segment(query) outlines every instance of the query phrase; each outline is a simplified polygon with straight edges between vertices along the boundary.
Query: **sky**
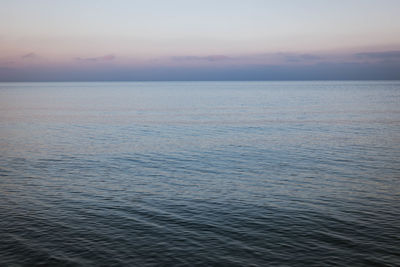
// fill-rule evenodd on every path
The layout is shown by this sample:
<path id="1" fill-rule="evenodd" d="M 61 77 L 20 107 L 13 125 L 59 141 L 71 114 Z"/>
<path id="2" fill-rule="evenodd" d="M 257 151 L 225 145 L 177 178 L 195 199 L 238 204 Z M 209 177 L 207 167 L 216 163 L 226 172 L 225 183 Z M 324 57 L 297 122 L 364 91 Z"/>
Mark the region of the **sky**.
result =
<path id="1" fill-rule="evenodd" d="M 400 0 L 301 0 L 297 1 L 281 0 L 196 0 L 144 0 L 140 1 L 130 0 L 68 0 L 0 0 L 0 81 L 86 81 L 151 80 L 343 80 L 400 79 Z"/>

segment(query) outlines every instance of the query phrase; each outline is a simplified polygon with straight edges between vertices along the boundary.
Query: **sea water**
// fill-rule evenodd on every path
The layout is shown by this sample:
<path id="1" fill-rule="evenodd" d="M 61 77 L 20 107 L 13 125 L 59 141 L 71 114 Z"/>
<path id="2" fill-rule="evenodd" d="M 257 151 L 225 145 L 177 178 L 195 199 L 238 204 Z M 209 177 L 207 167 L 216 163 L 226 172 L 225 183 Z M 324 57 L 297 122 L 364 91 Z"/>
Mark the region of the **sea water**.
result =
<path id="1" fill-rule="evenodd" d="M 0 266 L 39 265 L 92 266 L 182 266 L 191 265 L 260 266 L 286 265 L 293 266 L 400 266 L 400 81 L 313 81 L 309 82 L 108 82 L 68 83 L 0 83 Z"/>

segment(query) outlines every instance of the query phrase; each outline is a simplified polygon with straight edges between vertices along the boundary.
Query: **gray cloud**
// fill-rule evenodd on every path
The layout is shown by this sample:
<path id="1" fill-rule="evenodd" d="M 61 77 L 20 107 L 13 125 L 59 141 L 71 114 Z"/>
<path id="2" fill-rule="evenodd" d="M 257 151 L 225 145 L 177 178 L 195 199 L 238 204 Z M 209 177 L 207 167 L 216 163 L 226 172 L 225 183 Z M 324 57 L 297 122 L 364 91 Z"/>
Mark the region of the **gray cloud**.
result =
<path id="1" fill-rule="evenodd" d="M 170 66 L 156 63 L 145 66 L 130 66 L 115 64 L 89 64 L 90 68 L 84 64 L 78 64 L 71 66 L 27 66 L 10 68 L 6 65 L 0 67 L 0 81 L 107 81 L 182 80 L 370 80 L 377 79 L 400 80 L 400 51 L 386 51 L 384 52 L 374 52 L 343 54 L 324 54 L 320 55 L 312 54 L 280 53 L 262 54 L 246 56 L 228 57 L 223 55 L 198 57 L 192 56 L 175 57 L 171 60 L 183 61 L 183 64 L 174 64 Z M 113 54 L 100 57 L 86 58 L 76 58 L 75 60 L 86 62 L 106 62 L 114 59 Z M 224 62 L 225 59 L 230 64 L 193 64 L 193 62 L 208 62 L 219 61 Z M 303 60 L 306 64 L 288 63 L 284 60 Z"/>
<path id="2" fill-rule="evenodd" d="M 258 64 L 234 66 L 229 65 L 224 67 L 218 66 L 173 66 L 131 67 L 116 66 L 105 64 L 100 64 L 95 67 L 90 69 L 77 67 L 37 67 L 33 68 L 29 67 L 18 69 L 0 69 L 0 81 L 165 81 L 182 80 L 186 81 L 201 80 L 218 81 L 229 80 L 233 81 L 262 80 L 400 80 L 400 62 L 392 61 L 381 61 L 374 63 L 338 63 L 324 62 L 316 64 L 304 65 L 260 65 Z"/>
<path id="3" fill-rule="evenodd" d="M 319 60 L 323 59 L 322 58 L 321 56 L 310 54 L 301 54 L 283 53 L 278 53 L 278 55 L 283 57 L 286 62 L 313 62 Z"/>
<path id="4" fill-rule="evenodd" d="M 8 60 L 6 61 L 0 61 L 0 65 L 11 65 L 15 63 L 15 61 Z"/>
<path id="5" fill-rule="evenodd" d="M 231 59 L 230 57 L 223 55 L 210 55 L 208 56 L 178 56 L 172 57 L 173 60 L 180 61 L 208 61 L 210 62 L 223 61 Z"/>
<path id="6" fill-rule="evenodd" d="M 385 51 L 381 52 L 370 52 L 356 53 L 355 56 L 359 58 L 377 59 L 386 60 L 396 59 L 400 59 L 400 51 Z"/>
<path id="7" fill-rule="evenodd" d="M 97 61 L 111 61 L 115 59 L 115 55 L 111 54 L 107 55 L 106 55 L 99 57 L 93 57 L 83 58 L 79 57 L 75 58 L 75 60 L 80 61 L 99 62 Z"/>
<path id="8" fill-rule="evenodd" d="M 33 53 L 35 52 L 31 52 L 26 54 L 25 54 L 20 57 L 23 59 L 32 59 L 37 57 L 37 54 Z"/>

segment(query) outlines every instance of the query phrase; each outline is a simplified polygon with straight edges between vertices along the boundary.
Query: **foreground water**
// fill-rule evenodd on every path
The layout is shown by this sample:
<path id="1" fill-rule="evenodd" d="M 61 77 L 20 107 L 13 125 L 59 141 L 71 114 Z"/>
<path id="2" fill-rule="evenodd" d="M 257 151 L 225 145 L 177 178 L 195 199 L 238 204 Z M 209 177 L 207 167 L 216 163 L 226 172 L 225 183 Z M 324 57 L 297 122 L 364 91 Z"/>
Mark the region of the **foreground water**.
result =
<path id="1" fill-rule="evenodd" d="M 350 266 L 399 266 L 400 260 L 400 82 L 176 82 L 132 83 L 0 83 L 0 266 L 37 265 L 95 266 L 128 265 L 189 265 L 264 266 L 268 265 L 315 266 L 345 265 Z"/>

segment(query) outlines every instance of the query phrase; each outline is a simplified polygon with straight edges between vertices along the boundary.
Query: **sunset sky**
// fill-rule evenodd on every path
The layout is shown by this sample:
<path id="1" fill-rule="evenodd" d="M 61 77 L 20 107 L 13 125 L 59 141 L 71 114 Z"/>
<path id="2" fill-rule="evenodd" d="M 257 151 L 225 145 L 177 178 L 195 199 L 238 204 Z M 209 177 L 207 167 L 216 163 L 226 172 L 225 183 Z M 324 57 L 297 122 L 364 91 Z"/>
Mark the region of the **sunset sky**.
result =
<path id="1" fill-rule="evenodd" d="M 0 81 L 53 81 L 128 80 L 287 80 L 320 79 L 400 79 L 400 0 L 355 0 L 337 1 L 325 0 L 281 1 L 255 0 L 239 1 L 231 0 L 209 1 L 172 0 L 166 1 L 114 1 L 100 0 L 96 1 L 16 0 L 0 0 Z"/>

